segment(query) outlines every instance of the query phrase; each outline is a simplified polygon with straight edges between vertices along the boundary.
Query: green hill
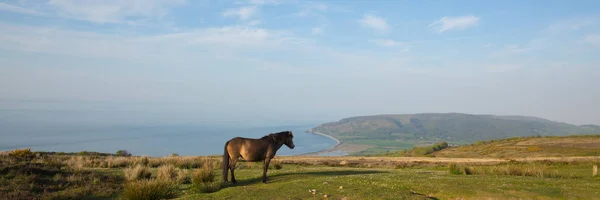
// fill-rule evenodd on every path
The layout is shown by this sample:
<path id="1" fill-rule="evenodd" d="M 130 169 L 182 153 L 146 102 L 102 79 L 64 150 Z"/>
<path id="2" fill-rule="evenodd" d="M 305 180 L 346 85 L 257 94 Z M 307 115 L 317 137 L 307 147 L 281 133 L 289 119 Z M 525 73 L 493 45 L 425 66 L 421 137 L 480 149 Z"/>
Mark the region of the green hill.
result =
<path id="1" fill-rule="evenodd" d="M 432 156 L 439 157 L 483 158 L 488 158 L 492 157 L 499 158 L 545 157 L 585 156 L 600 156 L 600 135 L 580 135 L 576 136 L 560 136 L 538 137 L 531 137 L 511 138 L 507 139 L 478 142 L 474 144 L 452 147 L 431 153 Z"/>
<path id="2" fill-rule="evenodd" d="M 346 118 L 339 121 L 323 124 L 308 131 L 317 132 L 331 135 L 341 140 L 346 144 L 371 145 L 370 152 L 363 152 L 364 154 L 377 153 L 384 153 L 391 150 L 407 149 L 420 144 L 426 145 L 445 140 L 451 144 L 466 144 L 478 141 L 527 136 L 558 136 L 600 133 L 600 126 L 592 125 L 580 126 L 533 117 L 521 116 L 510 116 L 476 115 L 456 113 L 428 113 L 424 114 L 384 115 L 365 116 Z"/>

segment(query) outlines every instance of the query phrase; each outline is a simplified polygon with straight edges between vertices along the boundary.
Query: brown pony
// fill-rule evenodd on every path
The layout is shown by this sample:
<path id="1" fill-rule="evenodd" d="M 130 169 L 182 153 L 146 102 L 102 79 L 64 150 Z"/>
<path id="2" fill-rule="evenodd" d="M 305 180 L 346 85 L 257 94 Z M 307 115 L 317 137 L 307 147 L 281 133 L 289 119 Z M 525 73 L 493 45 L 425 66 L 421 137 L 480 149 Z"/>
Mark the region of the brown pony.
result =
<path id="1" fill-rule="evenodd" d="M 262 179 L 263 183 L 267 183 L 267 176 L 266 176 L 268 167 L 271 160 L 275 155 L 278 150 L 284 144 L 292 150 L 295 146 L 293 142 L 293 135 L 291 131 L 285 131 L 277 133 L 272 133 L 261 138 L 257 139 L 238 137 L 233 138 L 226 142 L 224 149 L 223 160 L 223 178 L 224 182 L 228 182 L 228 170 L 231 170 L 231 180 L 233 184 L 237 182 L 234 175 L 235 165 L 240 156 L 246 161 L 253 162 L 264 161 L 263 177 Z"/>

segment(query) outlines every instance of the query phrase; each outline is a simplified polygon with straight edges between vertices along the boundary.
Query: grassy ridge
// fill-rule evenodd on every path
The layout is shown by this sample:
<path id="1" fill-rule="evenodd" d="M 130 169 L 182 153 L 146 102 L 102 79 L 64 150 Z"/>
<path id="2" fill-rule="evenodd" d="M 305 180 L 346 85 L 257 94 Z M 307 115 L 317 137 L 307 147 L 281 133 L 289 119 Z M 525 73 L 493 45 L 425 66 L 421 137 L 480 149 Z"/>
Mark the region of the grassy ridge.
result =
<path id="1" fill-rule="evenodd" d="M 431 154 L 437 157 L 451 157 L 474 158 L 509 158 L 532 157 L 575 156 L 600 156 L 600 135 L 581 135 L 577 136 L 569 136 L 527 137 L 485 141 L 480 141 L 473 144 L 453 147 L 449 148 Z"/>

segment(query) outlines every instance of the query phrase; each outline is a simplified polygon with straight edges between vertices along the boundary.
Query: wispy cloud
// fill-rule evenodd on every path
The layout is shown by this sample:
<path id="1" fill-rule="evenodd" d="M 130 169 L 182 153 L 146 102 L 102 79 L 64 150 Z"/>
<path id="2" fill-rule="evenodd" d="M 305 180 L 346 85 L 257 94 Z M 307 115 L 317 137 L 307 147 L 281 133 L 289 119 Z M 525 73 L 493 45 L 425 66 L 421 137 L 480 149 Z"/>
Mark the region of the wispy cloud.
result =
<path id="1" fill-rule="evenodd" d="M 450 17 L 446 16 L 439 19 L 439 20 L 435 21 L 428 26 L 437 29 L 437 31 L 442 32 L 453 30 L 463 30 L 469 28 L 478 24 L 480 20 L 479 17 L 478 17 L 471 15 L 466 15 L 468 16 Z"/>
<path id="2" fill-rule="evenodd" d="M 394 41 L 395 40 L 385 39 L 374 39 L 370 41 L 380 46 L 384 46 L 389 47 L 401 45 L 402 43 Z"/>
<path id="3" fill-rule="evenodd" d="M 217 52 L 223 51 L 232 52 L 244 52 L 249 49 L 256 50 L 268 48 L 276 48 L 286 44 L 293 44 L 296 40 L 284 31 L 271 30 L 242 26 L 229 26 L 191 30 L 179 33 L 152 35 L 117 36 L 117 35 L 86 32 L 45 27 L 7 25 L 0 23 L 0 29 L 4 31 L 0 35 L 0 48 L 15 51 L 38 52 L 60 55 L 65 55 L 83 57 L 90 57 L 110 59 L 124 59 L 128 60 L 149 59 L 160 55 L 161 59 L 167 60 L 172 59 L 178 60 L 184 56 L 196 51 Z"/>
<path id="4" fill-rule="evenodd" d="M 44 14 L 35 10 L 21 7 L 5 3 L 1 2 L 0 3 L 0 10 L 9 12 L 25 14 L 30 15 L 42 15 Z"/>
<path id="5" fill-rule="evenodd" d="M 223 11 L 223 16 L 228 17 L 237 17 L 242 20 L 247 20 L 249 19 L 258 13 L 259 11 L 257 6 L 247 6 L 245 7 L 236 8 L 232 9 L 229 9 L 224 12 Z"/>
<path id="6" fill-rule="evenodd" d="M 97 1 L 81 1 L 59 0 L 49 0 L 48 5 L 56 10 L 62 16 L 79 20 L 83 20 L 98 23 L 124 23 L 130 21 L 126 18 L 135 18 L 158 19 L 167 15 L 170 9 L 175 6 L 184 4 L 186 0 L 131 0 L 123 1 L 119 0 Z"/>
<path id="7" fill-rule="evenodd" d="M 364 15 L 362 19 L 358 20 L 358 21 L 363 27 L 367 27 L 372 28 L 379 31 L 387 31 L 391 29 L 390 25 L 386 22 L 386 20 L 380 17 L 374 15 L 370 15 L 366 14 L 368 15 Z"/>
<path id="8" fill-rule="evenodd" d="M 299 5 L 301 10 L 294 15 L 301 17 L 304 17 L 312 15 L 320 15 L 319 12 L 325 12 L 329 10 L 329 6 L 327 4 L 323 3 L 304 3 Z"/>
<path id="9" fill-rule="evenodd" d="M 596 46 L 600 46 L 600 34 L 590 34 L 585 36 L 584 41 L 588 43 Z"/>
<path id="10" fill-rule="evenodd" d="M 589 17 L 585 18 L 578 18 L 562 20 L 552 24 L 545 29 L 549 33 L 557 34 L 562 33 L 569 31 L 577 31 L 585 28 L 590 27 L 597 23 L 598 19 L 594 17 Z"/>

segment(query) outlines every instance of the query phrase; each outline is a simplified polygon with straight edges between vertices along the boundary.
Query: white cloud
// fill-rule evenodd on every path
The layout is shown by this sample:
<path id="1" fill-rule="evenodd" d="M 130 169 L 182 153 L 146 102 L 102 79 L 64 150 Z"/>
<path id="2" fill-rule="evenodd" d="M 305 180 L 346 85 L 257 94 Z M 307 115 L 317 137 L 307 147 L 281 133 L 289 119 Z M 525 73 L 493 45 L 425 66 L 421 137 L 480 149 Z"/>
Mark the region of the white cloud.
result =
<path id="1" fill-rule="evenodd" d="M 597 20 L 596 18 L 577 18 L 573 19 L 569 19 L 560 21 L 552 24 L 546 28 L 546 31 L 550 33 L 558 34 L 570 31 L 577 31 L 585 28 L 590 27 L 596 24 Z"/>
<path id="2" fill-rule="evenodd" d="M 585 35 L 584 41 L 588 43 L 593 45 L 600 46 L 600 34 L 591 34 L 586 36 Z"/>
<path id="3" fill-rule="evenodd" d="M 229 9 L 224 12 L 223 11 L 223 16 L 228 17 L 237 17 L 242 20 L 246 20 L 249 19 L 258 13 L 258 7 L 254 6 L 247 6 L 245 7 L 236 8 L 232 9 Z"/>
<path id="4" fill-rule="evenodd" d="M 384 46 L 389 47 L 401 45 L 402 43 L 394 41 L 395 40 L 385 39 L 373 39 L 375 40 L 371 40 L 371 41 L 380 46 Z"/>
<path id="5" fill-rule="evenodd" d="M 300 5 L 301 8 L 299 12 L 295 13 L 294 15 L 301 17 L 305 17 L 313 15 L 318 16 L 322 16 L 319 13 L 325 12 L 329 10 L 329 6 L 327 4 L 321 3 L 317 3 L 307 2 Z"/>
<path id="6" fill-rule="evenodd" d="M 295 42 L 283 31 L 270 30 L 241 26 L 231 26 L 193 30 L 181 33 L 165 34 L 150 36 L 137 35 L 133 36 L 124 36 L 67 30 L 58 28 L 49 28 L 29 26 L 19 26 L 0 24 L 0 29 L 4 31 L 0 34 L 0 48 L 10 50 L 32 52 L 39 52 L 62 55 L 89 57 L 121 59 L 146 59 L 158 56 L 165 59 L 169 57 L 180 57 L 198 50 L 211 51 L 229 50 L 236 51 L 243 51 L 249 49 L 276 47 L 284 43 Z M 193 51 L 186 52 L 185 48 L 193 48 Z"/>
<path id="7" fill-rule="evenodd" d="M 387 23 L 385 19 L 372 15 L 364 15 L 362 19 L 358 20 L 358 21 L 362 26 L 372 28 L 379 31 L 387 31 L 390 29 L 390 25 Z"/>
<path id="8" fill-rule="evenodd" d="M 467 15 L 469 16 L 449 17 L 447 16 L 443 17 L 429 25 L 429 27 L 432 27 L 436 29 L 440 32 L 443 32 L 451 30 L 463 30 L 476 25 L 480 22 L 480 18 L 472 15 Z"/>
<path id="9" fill-rule="evenodd" d="M 8 4 L 6 3 L 0 2 L 0 10 L 9 12 L 25 14 L 32 15 L 43 15 L 43 14 L 35 10 L 31 9 L 29 9 L 13 5 Z"/>
<path id="10" fill-rule="evenodd" d="M 184 4 L 186 0 L 129 0 L 125 1 L 119 0 L 107 0 L 103 1 L 83 0 L 74 1 L 68 0 L 49 0 L 47 4 L 56 9 L 61 16 L 70 18 L 89 21 L 97 23 L 123 23 L 128 21 L 127 18 L 150 19 L 158 19 L 164 17 L 168 12 L 171 7 L 178 5 Z"/>

